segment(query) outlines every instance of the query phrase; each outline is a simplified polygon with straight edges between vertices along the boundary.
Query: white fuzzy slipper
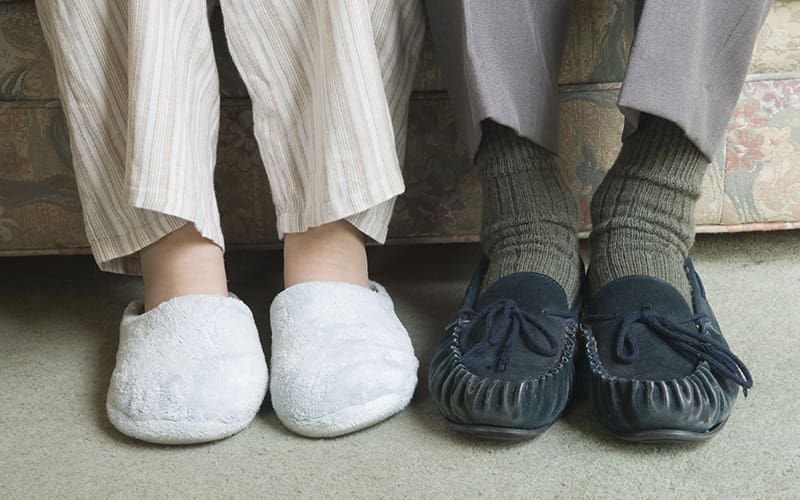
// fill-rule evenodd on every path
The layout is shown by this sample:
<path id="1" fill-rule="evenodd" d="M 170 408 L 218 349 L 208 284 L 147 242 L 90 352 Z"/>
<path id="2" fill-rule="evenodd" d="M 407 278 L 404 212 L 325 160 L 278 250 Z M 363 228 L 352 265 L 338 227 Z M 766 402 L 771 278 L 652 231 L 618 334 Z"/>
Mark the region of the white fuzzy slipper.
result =
<path id="1" fill-rule="evenodd" d="M 246 427 L 257 413 L 264 398 L 268 382 L 267 366 L 253 317 L 249 308 L 234 296 L 190 295 L 172 299 L 145 313 L 141 302 L 132 302 L 126 309 L 121 323 L 119 345 L 107 399 L 107 413 L 112 424 L 122 433 L 141 440 L 163 444 L 187 444 L 213 441 L 235 434 Z"/>
<path id="2" fill-rule="evenodd" d="M 272 303 L 270 314 L 272 333 L 272 377 L 270 389 L 273 408 L 284 425 L 296 433 L 310 437 L 333 437 L 365 428 L 383 420 L 403 409 L 409 402 L 416 386 L 418 364 L 407 332 L 395 314 L 392 301 L 383 287 L 373 282 L 371 289 L 351 284 L 334 282 L 309 282 L 293 286 L 280 293 Z"/>

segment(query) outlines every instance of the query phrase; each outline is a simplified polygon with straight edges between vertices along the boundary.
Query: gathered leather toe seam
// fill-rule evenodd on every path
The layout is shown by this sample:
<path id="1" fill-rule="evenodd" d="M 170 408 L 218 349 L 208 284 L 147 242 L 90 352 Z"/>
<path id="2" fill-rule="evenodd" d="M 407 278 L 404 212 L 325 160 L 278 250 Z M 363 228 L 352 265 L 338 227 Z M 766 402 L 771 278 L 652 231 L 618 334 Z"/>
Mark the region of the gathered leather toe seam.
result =
<path id="1" fill-rule="evenodd" d="M 527 382 L 534 382 L 551 378 L 561 373 L 564 369 L 569 367 L 574 357 L 576 344 L 574 335 L 565 334 L 566 339 L 565 346 L 555 366 L 545 373 L 535 378 L 527 377 L 517 381 L 511 381 L 518 383 Z M 460 369 L 482 380 L 493 382 L 505 383 L 512 380 L 505 379 L 491 378 L 477 374 L 465 365 L 463 363 L 461 359 L 463 355 L 459 346 L 459 337 L 457 333 L 453 333 L 451 337 L 450 353 L 448 357 L 453 358 L 455 365 L 452 370 L 454 372 Z"/>
<path id="2" fill-rule="evenodd" d="M 695 369 L 689 374 L 683 377 L 668 379 L 654 379 L 632 378 L 622 377 L 610 374 L 599 357 L 596 347 L 596 340 L 590 332 L 584 331 L 584 334 L 587 338 L 586 353 L 593 378 L 598 378 L 604 382 L 613 382 L 617 381 L 630 382 L 674 383 L 688 382 L 696 379 L 702 372 L 707 371 L 713 375 L 710 367 L 707 362 L 700 360 L 696 362 Z"/>

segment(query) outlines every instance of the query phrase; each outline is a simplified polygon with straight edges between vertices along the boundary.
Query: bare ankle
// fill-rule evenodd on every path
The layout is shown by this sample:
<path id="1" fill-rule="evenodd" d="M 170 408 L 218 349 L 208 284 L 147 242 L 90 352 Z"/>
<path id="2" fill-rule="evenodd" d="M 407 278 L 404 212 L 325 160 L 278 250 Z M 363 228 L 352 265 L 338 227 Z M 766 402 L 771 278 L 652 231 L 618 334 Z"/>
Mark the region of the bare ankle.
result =
<path id="1" fill-rule="evenodd" d="M 284 281 L 286 287 L 309 281 L 333 281 L 350 283 L 369 287 L 367 259 L 363 234 L 347 221 L 337 221 L 314 228 L 302 233 L 291 233 L 286 235 L 284 250 Z"/>
<path id="2" fill-rule="evenodd" d="M 185 295 L 200 294 L 227 295 L 228 291 L 222 250 L 216 244 L 202 237 L 193 224 L 189 223 L 142 250 L 140 254 L 145 290 L 145 310 L 149 310 L 172 298 Z"/>

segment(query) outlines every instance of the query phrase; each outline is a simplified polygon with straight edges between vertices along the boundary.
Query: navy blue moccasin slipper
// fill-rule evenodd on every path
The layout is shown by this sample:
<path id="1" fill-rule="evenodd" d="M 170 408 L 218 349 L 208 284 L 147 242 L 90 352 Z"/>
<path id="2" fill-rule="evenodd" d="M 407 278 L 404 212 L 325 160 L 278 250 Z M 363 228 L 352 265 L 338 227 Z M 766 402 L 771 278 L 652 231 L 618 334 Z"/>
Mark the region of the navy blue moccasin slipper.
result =
<path id="1" fill-rule="evenodd" d="M 641 276 L 629 276 L 612 281 L 599 290 L 588 306 L 581 331 L 585 352 L 580 367 L 595 414 L 602 424 L 620 438 L 643 442 L 697 441 L 709 438 L 719 431 L 728 418 L 740 386 L 746 392 L 752 385 L 752 379 L 746 367 L 729 349 L 706 297 L 705 291 L 691 261 L 687 259 L 684 267 L 691 287 L 692 301 L 691 306 L 672 285 L 656 278 Z"/>
<path id="2" fill-rule="evenodd" d="M 429 388 L 436 406 L 454 430 L 489 439 L 516 440 L 535 436 L 545 431 L 560 416 L 571 397 L 575 374 L 575 357 L 581 302 L 579 297 L 571 307 L 561 286 L 549 277 L 535 273 L 515 273 L 499 279 L 478 297 L 489 261 L 484 257 L 473 277 L 461 306 L 454 316 L 434 354 L 429 371 Z"/>

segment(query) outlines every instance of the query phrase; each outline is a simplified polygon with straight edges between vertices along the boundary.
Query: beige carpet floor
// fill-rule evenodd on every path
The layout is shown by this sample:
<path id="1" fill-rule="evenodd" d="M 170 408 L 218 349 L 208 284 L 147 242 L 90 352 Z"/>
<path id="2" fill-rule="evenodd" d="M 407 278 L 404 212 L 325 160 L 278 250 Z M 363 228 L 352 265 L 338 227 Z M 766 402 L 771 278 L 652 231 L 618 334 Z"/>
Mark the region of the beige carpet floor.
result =
<path id="1" fill-rule="evenodd" d="M 700 237 L 693 254 L 728 340 L 753 371 L 756 385 L 747 399 L 740 398 L 728 425 L 715 439 L 700 445 L 646 446 L 617 442 L 595 423 L 585 400 L 575 401 L 562 419 L 540 438 L 517 444 L 498 444 L 463 438 L 449 431 L 434 408 L 426 388 L 427 365 L 442 328 L 458 305 L 480 251 L 476 245 L 390 247 L 371 250 L 372 274 L 392 292 L 400 315 L 411 332 L 422 366 L 416 398 L 405 412 L 369 430 L 335 440 L 309 440 L 285 431 L 267 406 L 247 430 L 229 439 L 209 445 L 173 448 L 138 443 L 115 432 L 104 415 L 104 399 L 116 349 L 118 320 L 127 302 L 142 291 L 138 279 L 99 273 L 89 257 L 0 258 L 0 498 L 642 498 L 800 498 L 800 231 L 781 233 Z M 273 252 L 229 254 L 231 286 L 253 309 L 266 342 L 268 304 L 280 287 L 280 254 Z"/>

